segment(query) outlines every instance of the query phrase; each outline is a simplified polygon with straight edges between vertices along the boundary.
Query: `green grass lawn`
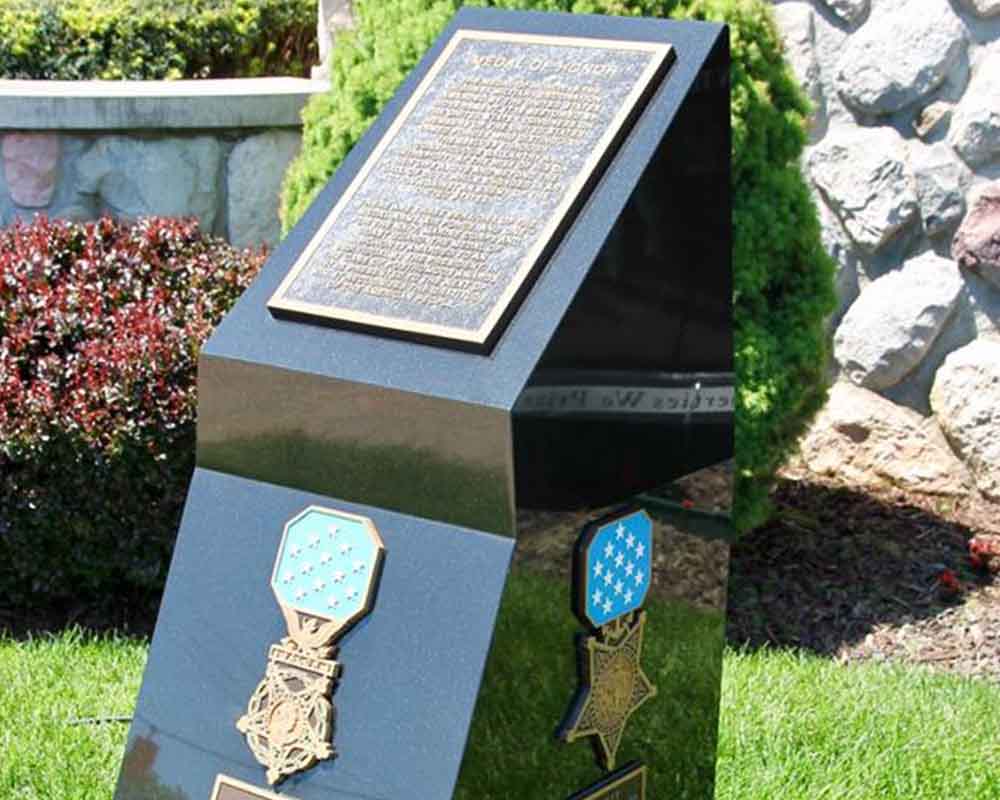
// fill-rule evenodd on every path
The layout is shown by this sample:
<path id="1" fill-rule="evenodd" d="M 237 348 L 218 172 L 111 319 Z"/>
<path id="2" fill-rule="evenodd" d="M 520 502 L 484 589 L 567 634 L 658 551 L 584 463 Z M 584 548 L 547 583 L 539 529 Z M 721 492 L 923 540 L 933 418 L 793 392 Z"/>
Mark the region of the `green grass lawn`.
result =
<path id="1" fill-rule="evenodd" d="M 878 798 L 905 800 L 993 800 L 1000 797 L 1000 688 L 985 682 L 932 674 L 922 669 L 866 665 L 840 666 L 828 660 L 787 652 L 729 653 L 725 663 L 717 795 L 718 800 L 867 800 Z"/>
<path id="2" fill-rule="evenodd" d="M 784 652 L 728 653 L 726 657 L 717 797 L 721 800 L 811 800 L 881 798 L 904 800 L 994 800 L 1000 796 L 1000 689 L 987 683 L 931 675 L 920 670 L 874 666 L 839 666 L 824 660 Z M 6 800 L 100 800 L 111 796 L 126 733 L 126 725 L 70 726 L 67 721 L 82 717 L 128 714 L 137 692 L 146 651 L 144 643 L 121 638 L 95 638 L 71 632 L 58 637 L 24 642 L 0 641 L 0 796 Z"/>
<path id="3" fill-rule="evenodd" d="M 107 715 L 129 715 L 135 701 L 146 656 L 146 643 L 122 638 L 96 638 L 69 631 L 56 639 L 48 638 L 24 642 L 0 641 L 0 798 L 7 800 L 103 800 L 111 796 L 128 726 L 122 724 L 68 725 L 70 720 Z"/>

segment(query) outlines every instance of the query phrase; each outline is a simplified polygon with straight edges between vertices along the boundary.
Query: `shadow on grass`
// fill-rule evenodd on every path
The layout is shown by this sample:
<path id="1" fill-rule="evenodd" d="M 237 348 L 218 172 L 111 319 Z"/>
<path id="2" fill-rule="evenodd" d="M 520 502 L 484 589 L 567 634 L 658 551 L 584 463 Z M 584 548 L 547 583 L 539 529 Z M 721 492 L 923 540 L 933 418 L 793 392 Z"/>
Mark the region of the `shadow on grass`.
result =
<path id="1" fill-rule="evenodd" d="M 919 500 L 901 495 L 884 497 L 850 489 L 805 482 L 781 480 L 773 495 L 777 513 L 774 521 L 743 538 L 732 549 L 727 622 L 728 643 L 756 648 L 766 645 L 804 649 L 821 655 L 833 655 L 860 642 L 880 625 L 900 626 L 932 619 L 962 603 L 962 594 L 950 597 L 939 588 L 938 577 L 944 569 L 952 570 L 968 592 L 991 584 L 990 578 L 973 570 L 968 559 L 968 543 L 974 533 L 966 525 L 946 517 L 953 509 L 953 500 Z M 930 510 L 936 503 L 941 513 Z"/>

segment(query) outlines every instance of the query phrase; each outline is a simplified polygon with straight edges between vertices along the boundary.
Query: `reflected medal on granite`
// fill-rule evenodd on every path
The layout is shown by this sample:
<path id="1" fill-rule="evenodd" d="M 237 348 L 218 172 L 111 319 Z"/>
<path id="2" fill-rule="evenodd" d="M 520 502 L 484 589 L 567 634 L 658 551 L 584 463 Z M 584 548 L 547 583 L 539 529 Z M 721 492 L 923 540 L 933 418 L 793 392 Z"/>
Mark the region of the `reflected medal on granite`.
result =
<path id="1" fill-rule="evenodd" d="M 331 693 L 340 675 L 341 665 L 335 660 L 337 640 L 372 610 L 385 554 L 383 542 L 370 518 L 312 505 L 286 523 L 270 582 L 288 629 L 288 636 L 270 647 L 266 672 L 250 699 L 247 711 L 236 724 L 257 760 L 267 769 L 267 779 L 272 785 L 323 760 L 336 756 L 333 744 L 334 714 Z"/>
<path id="2" fill-rule="evenodd" d="M 628 721 L 635 711 L 656 694 L 656 689 L 642 669 L 641 661 L 646 612 L 642 610 L 651 578 L 653 534 L 653 520 L 642 510 L 628 510 L 587 525 L 576 544 L 573 568 L 574 612 L 594 635 L 578 637 L 580 645 L 580 687 L 572 707 L 560 731 L 560 738 L 567 742 L 591 736 L 599 764 L 606 770 L 614 770 L 617 752 Z"/>

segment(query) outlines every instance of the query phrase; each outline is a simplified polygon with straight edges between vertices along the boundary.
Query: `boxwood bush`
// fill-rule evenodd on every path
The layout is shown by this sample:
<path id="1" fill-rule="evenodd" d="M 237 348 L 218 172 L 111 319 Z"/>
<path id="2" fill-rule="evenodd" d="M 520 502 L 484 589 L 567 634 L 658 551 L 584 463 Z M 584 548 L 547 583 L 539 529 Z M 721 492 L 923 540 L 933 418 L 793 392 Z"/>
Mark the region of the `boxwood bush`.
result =
<path id="1" fill-rule="evenodd" d="M 832 264 L 822 249 L 817 215 L 797 163 L 804 144 L 808 104 L 787 67 L 768 4 L 762 0 L 471 0 L 470 5 L 722 21 L 731 25 L 732 77 L 735 368 L 738 382 L 736 410 L 737 524 L 742 531 L 761 523 L 768 515 L 767 495 L 774 474 L 825 397 L 826 338 L 823 321 L 834 305 Z M 331 92 L 314 98 L 305 110 L 304 149 L 286 174 L 281 205 L 285 230 L 294 224 L 456 10 L 459 0 L 356 0 L 357 30 L 338 39 L 333 58 Z"/>
<path id="2" fill-rule="evenodd" d="M 317 56 L 316 35 L 316 0 L 100 0 L 0 0 L 0 78 L 55 79 L 146 79 L 248 77 L 263 75 L 304 75 Z"/>
<path id="3" fill-rule="evenodd" d="M 105 219 L 93 224 L 53 223 L 41 218 L 0 231 L 0 597 L 5 607 L 98 597 L 104 593 L 123 597 L 161 589 L 193 464 L 196 363 L 200 345 L 259 269 L 264 253 L 236 251 L 223 241 L 202 236 L 196 222 L 149 218 L 130 225 Z"/>

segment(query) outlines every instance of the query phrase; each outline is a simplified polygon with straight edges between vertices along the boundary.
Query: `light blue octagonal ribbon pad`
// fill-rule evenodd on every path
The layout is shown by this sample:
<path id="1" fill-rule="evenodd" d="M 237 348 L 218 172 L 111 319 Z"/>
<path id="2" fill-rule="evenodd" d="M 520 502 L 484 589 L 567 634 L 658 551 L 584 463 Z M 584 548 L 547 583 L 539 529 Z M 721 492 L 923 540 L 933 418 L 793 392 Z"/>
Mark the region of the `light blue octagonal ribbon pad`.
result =
<path id="1" fill-rule="evenodd" d="M 378 542 L 362 520 L 318 509 L 309 509 L 288 525 L 278 554 L 272 579 L 272 588 L 281 603 L 305 613 L 329 620 L 347 620 L 366 607 L 380 548 Z"/>
<path id="2" fill-rule="evenodd" d="M 585 584 L 587 592 L 585 606 L 587 616 L 594 625 L 602 626 L 642 607 L 648 591 L 651 575 L 653 527 L 651 519 L 645 512 L 637 511 L 602 525 L 594 536 L 585 554 L 587 574 Z"/>

